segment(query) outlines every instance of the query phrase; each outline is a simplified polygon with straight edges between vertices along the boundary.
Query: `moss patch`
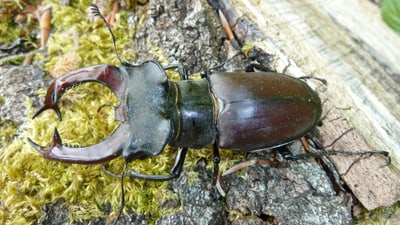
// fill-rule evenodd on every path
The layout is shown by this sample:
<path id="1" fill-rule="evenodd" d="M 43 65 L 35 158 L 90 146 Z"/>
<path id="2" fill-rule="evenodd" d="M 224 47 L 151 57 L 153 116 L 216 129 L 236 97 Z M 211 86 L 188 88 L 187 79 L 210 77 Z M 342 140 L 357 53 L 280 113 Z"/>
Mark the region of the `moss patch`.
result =
<path id="1" fill-rule="evenodd" d="M 119 180 L 104 174 L 100 165 L 76 165 L 49 161 L 43 158 L 23 140 L 14 139 L 11 144 L 2 148 L 0 158 L 2 162 L 0 183 L 2 188 L 1 199 L 3 209 L 1 215 L 1 224 L 31 224 L 36 223 L 40 216 L 40 207 L 61 198 L 65 198 L 69 211 L 71 220 L 81 220 L 101 216 L 105 216 L 100 208 L 107 203 L 111 203 L 115 213 L 122 194 L 120 188 Z M 61 99 L 60 103 L 63 120 L 59 122 L 54 112 L 48 111 L 34 120 L 30 120 L 24 124 L 25 135 L 42 145 L 49 145 L 54 127 L 58 128 L 64 143 L 71 145 L 87 146 L 98 142 L 107 137 L 119 125 L 114 120 L 114 115 L 112 107 L 104 107 L 98 112 L 99 108 L 105 104 L 118 104 L 117 100 L 110 90 L 97 83 L 90 83 L 68 90 Z M 164 200 L 176 197 L 166 188 L 167 182 L 151 182 L 140 180 L 131 180 L 125 184 L 126 198 L 126 205 L 138 213 L 142 213 L 156 219 L 165 212 L 160 212 L 159 207 Z M 168 171 L 173 153 L 167 149 L 164 154 L 156 158 L 137 162 L 133 166 L 140 172 L 164 173 Z M 120 174 L 124 160 L 120 158 L 112 161 L 108 167 L 112 170 Z"/>
<path id="2" fill-rule="evenodd" d="M 11 121 L 2 121 L 0 117 L 0 129 L 1 127 L 0 134 L 0 147 L 3 147 L 10 144 L 13 140 L 13 139 L 17 134 L 17 125 L 15 122 Z M 1 107 L 1 103 L 0 105 Z"/>
<path id="3" fill-rule="evenodd" d="M 83 220 L 107 216 L 100 210 L 105 204 L 110 203 L 115 214 L 122 196 L 119 180 L 104 173 L 100 165 L 86 165 L 70 164 L 46 160 L 22 139 L 14 138 L 12 142 L 0 150 L 1 167 L 0 186 L 2 190 L 0 197 L 1 204 L 0 217 L 0 224 L 35 224 L 41 216 L 40 207 L 61 198 L 65 199 L 71 221 Z M 49 145 L 55 126 L 59 131 L 63 142 L 70 145 L 85 146 L 97 143 L 107 137 L 119 125 L 114 120 L 114 111 L 112 107 L 103 107 L 98 111 L 100 107 L 106 104 L 118 105 L 118 100 L 109 89 L 97 83 L 87 83 L 66 91 L 59 103 L 63 117 L 62 122 L 58 121 L 56 114 L 49 110 L 33 120 L 28 120 L 23 126 L 24 136 L 29 137 L 39 144 L 45 146 Z M 179 197 L 167 188 L 167 182 L 158 182 L 135 179 L 125 179 L 126 208 L 148 216 L 154 221 L 163 215 L 169 214 L 174 209 L 164 210 L 159 207 L 166 201 Z M 128 165 L 140 173 L 167 174 L 173 162 L 174 149 L 166 148 L 161 155 L 142 161 L 136 161 Z M 212 167 L 212 153 L 210 149 L 189 151 L 185 164 L 185 168 L 193 167 L 199 158 L 206 158 L 211 163 L 207 166 Z M 124 160 L 122 157 L 108 162 L 108 168 L 116 173 L 120 173 L 123 166 Z M 231 151 L 222 151 L 220 155 L 224 158 L 234 153 Z M 221 168 L 227 167 L 228 161 L 222 161 Z M 34 114 L 32 108 L 30 117 Z"/>
<path id="4" fill-rule="evenodd" d="M 89 219 L 107 216 L 99 209 L 106 204 L 110 203 L 115 214 L 120 203 L 121 193 L 119 180 L 104 173 L 100 165 L 80 165 L 49 161 L 41 157 L 25 140 L 16 137 L 16 127 L 3 126 L 1 136 L 3 146 L 0 150 L 0 189 L 0 224 L 36 224 L 41 215 L 40 207 L 61 198 L 65 199 L 65 204 L 69 211 L 69 216 L 72 221 Z M 107 104 L 118 105 L 118 100 L 108 88 L 96 83 L 89 83 L 67 90 L 59 102 L 63 119 L 60 123 L 57 119 L 56 114 L 49 109 L 34 120 L 28 119 L 24 124 L 22 137 L 29 137 L 40 145 L 48 145 L 56 126 L 64 143 L 77 146 L 85 146 L 97 143 L 108 137 L 118 124 L 114 119 L 114 111 L 112 107 L 101 107 Z M 72 1 L 71 6 L 60 6 L 57 0 L 42 2 L 52 4 L 52 33 L 49 40 L 47 54 L 36 54 L 35 62 L 44 62 L 44 69 L 56 77 L 73 69 L 103 63 L 115 65 L 120 64 L 114 54 L 109 33 L 100 20 L 90 23 L 88 19 L 88 6 L 92 1 Z M 167 188 L 167 182 L 157 182 L 134 179 L 125 181 L 126 208 L 148 216 L 154 221 L 162 215 L 167 215 L 171 210 L 161 210 L 159 205 L 168 200 L 178 197 Z M 175 149 L 166 148 L 161 155 L 142 161 L 136 161 L 130 164 L 138 173 L 164 174 L 168 172 L 173 162 Z M 128 28 L 126 13 L 121 10 L 117 16 L 117 22 L 113 30 L 117 40 L 117 46 L 122 59 L 130 60 L 136 54 L 125 46 L 131 46 L 132 28 Z M 212 167 L 212 150 L 190 150 L 184 168 L 193 167 L 200 158 L 207 158 L 210 163 L 207 167 Z M 108 168 L 116 173 L 120 173 L 124 162 L 124 158 L 118 158 L 108 163 Z M 230 151 L 221 151 L 221 158 L 226 158 L 234 153 Z M 221 169 L 228 167 L 229 162 L 222 160 Z M 163 52 L 155 46 L 153 53 L 159 55 Z M 29 118 L 33 115 L 34 109 L 32 108 Z"/>
<path id="5" fill-rule="evenodd" d="M 71 6 L 65 7 L 58 4 L 56 0 L 52 2 L 52 21 L 54 33 L 50 37 L 48 45 L 48 54 L 53 57 L 46 56 L 46 70 L 51 71 L 55 70 L 55 64 L 66 61 L 65 55 L 74 53 L 78 59 L 74 64 L 77 69 L 88 65 L 105 64 L 119 65 L 119 62 L 113 51 L 113 46 L 110 35 L 103 22 L 97 16 L 92 24 L 89 20 L 89 6 L 92 1 L 84 0 L 86 1 L 72 1 Z M 133 28 L 128 28 L 126 11 L 120 10 L 116 16 L 117 22 L 113 27 L 113 31 L 116 37 L 117 48 L 122 59 L 128 59 L 133 58 L 135 53 L 129 50 L 130 49 Z M 54 74 L 55 76 L 62 75 L 64 72 L 60 74 Z M 112 5 L 113 1 L 108 3 Z M 70 70 L 76 68 L 67 68 Z"/>
<path id="6" fill-rule="evenodd" d="M 370 211 L 363 212 L 353 223 L 355 225 L 372 225 L 370 224 L 378 225 L 397 224 L 399 220 L 400 211 L 399 210 L 400 203 L 398 203 L 386 208 L 381 208 Z"/>
<path id="7" fill-rule="evenodd" d="M 66 200 L 65 204 L 69 210 L 70 220 L 83 220 L 105 215 L 99 208 L 110 202 L 115 213 L 119 205 L 121 196 L 120 183 L 118 179 L 105 175 L 100 165 L 76 165 L 49 161 L 44 159 L 23 139 L 15 138 L 16 128 L 11 126 L 5 126 L 2 121 L 1 139 L 4 146 L 0 149 L 0 187 L 2 191 L 0 195 L 0 224 L 36 224 L 41 215 L 40 207 L 61 198 Z M 97 143 L 109 136 L 118 125 L 114 120 L 114 112 L 112 107 L 101 107 L 106 104 L 118 105 L 118 100 L 109 89 L 96 83 L 87 83 L 67 91 L 61 99 L 60 103 L 63 120 L 59 122 L 54 112 L 50 110 L 44 113 L 34 120 L 28 119 L 23 126 L 24 133 L 22 137 L 29 137 L 41 145 L 48 145 L 51 139 L 54 127 L 57 127 L 64 143 L 77 146 L 85 146 Z M 44 1 L 43 4 L 52 3 L 52 32 L 48 45 L 48 54 L 36 56 L 35 60 L 45 62 L 45 69 L 49 71 L 63 71 L 55 72 L 54 76 L 58 76 L 67 71 L 85 66 L 103 63 L 118 65 L 109 33 L 100 20 L 90 23 L 88 19 L 88 7 L 91 1 L 73 1 L 71 7 L 60 6 L 57 1 Z M 166 188 L 167 182 L 151 182 L 140 180 L 132 180 L 125 183 L 126 199 L 126 207 L 155 219 L 168 212 L 160 212 L 159 207 L 164 200 L 177 197 Z M 130 39 L 131 35 L 127 25 L 126 13 L 120 11 L 113 31 L 117 37 L 117 43 L 122 59 L 132 58 L 134 53 L 130 51 L 120 51 L 131 44 Z M 138 162 L 133 165 L 138 172 L 149 173 L 165 173 L 169 168 L 173 153 L 168 149 L 158 158 Z M 109 163 L 108 167 L 116 173 L 120 173 L 124 160 L 120 158 Z M 159 166 L 154 166 L 156 159 Z M 72 63 L 64 63 L 71 59 Z M 33 108 L 29 119 L 33 114 Z"/>

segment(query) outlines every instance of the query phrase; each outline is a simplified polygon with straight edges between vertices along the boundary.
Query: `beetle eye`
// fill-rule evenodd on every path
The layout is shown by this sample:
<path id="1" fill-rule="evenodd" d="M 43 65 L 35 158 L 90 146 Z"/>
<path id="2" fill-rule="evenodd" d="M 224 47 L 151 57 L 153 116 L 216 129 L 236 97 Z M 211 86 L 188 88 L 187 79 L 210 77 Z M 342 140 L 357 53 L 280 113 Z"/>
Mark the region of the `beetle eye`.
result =
<path id="1" fill-rule="evenodd" d="M 151 143 L 147 143 L 142 145 L 142 150 L 145 151 L 150 151 L 152 146 Z"/>
<path id="2" fill-rule="evenodd" d="M 132 141 L 129 146 L 129 149 L 132 150 L 136 150 L 138 147 L 137 141 Z"/>

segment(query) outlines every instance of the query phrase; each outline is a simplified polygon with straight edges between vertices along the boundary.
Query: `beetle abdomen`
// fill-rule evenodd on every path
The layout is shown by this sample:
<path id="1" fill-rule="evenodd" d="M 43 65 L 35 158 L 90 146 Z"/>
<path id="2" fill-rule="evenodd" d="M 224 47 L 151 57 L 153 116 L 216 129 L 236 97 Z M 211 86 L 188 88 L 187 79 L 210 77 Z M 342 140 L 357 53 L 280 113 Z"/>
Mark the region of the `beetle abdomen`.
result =
<path id="1" fill-rule="evenodd" d="M 273 73 L 215 73 L 210 76 L 211 89 L 214 94 L 218 104 L 217 119 L 218 147 L 243 151 L 248 151 L 277 146 L 287 143 L 303 136 L 313 128 L 319 121 L 322 109 L 320 100 L 317 94 L 305 83 L 300 80 L 286 75 Z"/>

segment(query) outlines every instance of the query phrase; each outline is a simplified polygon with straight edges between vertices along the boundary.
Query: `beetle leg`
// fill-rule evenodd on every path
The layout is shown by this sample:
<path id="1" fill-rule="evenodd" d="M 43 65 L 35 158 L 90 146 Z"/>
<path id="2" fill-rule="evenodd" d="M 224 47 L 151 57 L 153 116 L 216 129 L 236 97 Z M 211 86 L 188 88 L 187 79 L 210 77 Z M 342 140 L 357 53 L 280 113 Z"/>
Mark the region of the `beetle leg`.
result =
<path id="1" fill-rule="evenodd" d="M 160 181 L 165 181 L 173 179 L 179 177 L 182 171 L 183 166 L 188 148 L 178 148 L 178 150 L 173 167 L 172 168 L 169 175 L 160 175 L 142 174 L 138 173 L 133 170 L 131 170 L 125 175 L 132 178 L 136 178 L 149 180 Z M 114 177 L 121 178 L 121 176 L 117 175 L 110 171 L 104 166 L 103 165 L 103 170 L 109 175 Z"/>
<path id="2" fill-rule="evenodd" d="M 219 173 L 219 168 L 220 158 L 218 145 L 215 142 L 213 145 L 213 168 L 213 172 L 212 183 L 213 185 L 221 196 L 224 197 L 226 196 L 226 193 L 228 190 L 223 180 L 220 171 Z"/>
<path id="3" fill-rule="evenodd" d="M 169 175 L 156 175 L 142 174 L 138 173 L 131 169 L 127 175 L 128 176 L 133 178 L 137 178 L 149 180 L 164 181 L 172 179 L 179 177 L 181 173 L 188 148 L 179 148 L 178 151 L 174 164 L 171 170 Z"/>
<path id="4" fill-rule="evenodd" d="M 188 74 L 186 68 L 181 64 L 172 64 L 168 65 L 162 68 L 165 70 L 174 69 L 178 69 L 178 73 L 179 73 L 181 81 L 182 80 L 188 80 Z"/>
<path id="5" fill-rule="evenodd" d="M 215 185 L 219 176 L 219 166 L 220 160 L 219 149 L 216 143 L 214 143 L 213 146 L 213 156 L 214 154 L 213 161 L 213 179 L 213 185 Z"/>

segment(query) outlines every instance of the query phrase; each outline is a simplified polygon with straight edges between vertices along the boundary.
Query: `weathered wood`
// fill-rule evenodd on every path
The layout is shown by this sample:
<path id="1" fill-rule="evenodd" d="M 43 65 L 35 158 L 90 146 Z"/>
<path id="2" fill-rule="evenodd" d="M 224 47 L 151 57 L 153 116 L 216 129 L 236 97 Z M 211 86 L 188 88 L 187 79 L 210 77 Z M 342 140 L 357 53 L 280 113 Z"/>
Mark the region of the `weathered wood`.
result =
<path id="1" fill-rule="evenodd" d="M 389 151 L 393 162 L 390 167 L 386 167 L 383 157 L 365 157 L 346 172 L 353 161 L 359 157 L 339 156 L 332 157 L 343 179 L 363 205 L 369 210 L 392 204 L 400 200 L 400 163 L 400 104 L 400 48 L 400 37 L 386 26 L 380 16 L 379 8 L 370 1 L 306 1 L 234 1 L 222 0 L 221 4 L 238 40 L 242 42 L 251 42 L 271 55 L 273 69 L 295 76 L 311 75 L 328 80 L 328 89 L 320 94 L 324 101 L 324 109 L 326 117 L 320 130 L 324 145 L 330 144 L 334 139 L 347 130 L 354 127 L 354 131 L 340 139 L 332 149 L 355 151 L 375 149 Z M 251 28 L 246 21 L 256 25 Z"/>

